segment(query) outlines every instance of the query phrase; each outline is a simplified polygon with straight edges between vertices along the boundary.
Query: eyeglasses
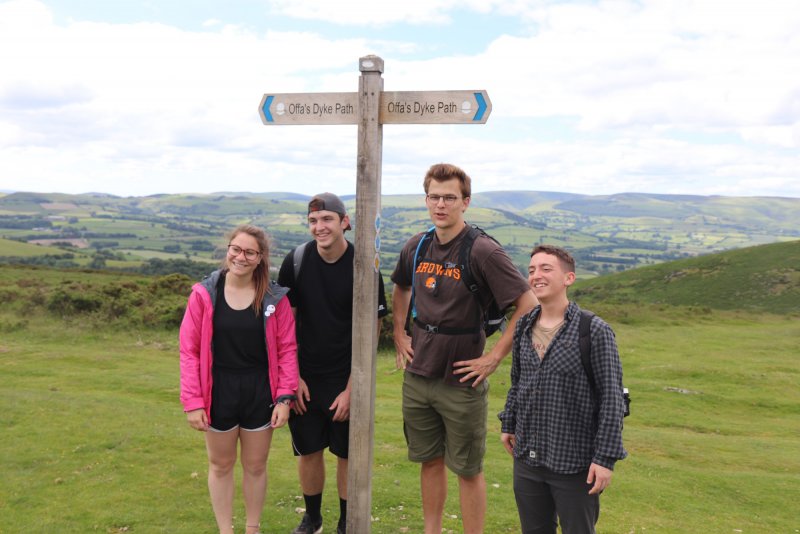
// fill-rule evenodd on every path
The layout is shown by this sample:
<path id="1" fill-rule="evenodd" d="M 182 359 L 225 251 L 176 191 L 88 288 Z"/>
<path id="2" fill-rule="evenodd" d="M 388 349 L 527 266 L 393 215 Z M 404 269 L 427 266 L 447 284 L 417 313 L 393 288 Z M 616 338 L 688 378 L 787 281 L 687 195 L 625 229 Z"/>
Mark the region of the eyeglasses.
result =
<path id="1" fill-rule="evenodd" d="M 251 249 L 243 249 L 236 245 L 230 244 L 232 245 L 228 245 L 228 254 L 233 257 L 237 257 L 243 252 L 246 259 L 251 261 L 257 259 L 261 254 L 259 251 Z"/>
<path id="2" fill-rule="evenodd" d="M 438 205 L 439 201 L 443 199 L 445 206 L 452 206 L 460 197 L 453 195 L 446 195 L 430 194 L 426 194 L 426 201 L 433 205 Z"/>

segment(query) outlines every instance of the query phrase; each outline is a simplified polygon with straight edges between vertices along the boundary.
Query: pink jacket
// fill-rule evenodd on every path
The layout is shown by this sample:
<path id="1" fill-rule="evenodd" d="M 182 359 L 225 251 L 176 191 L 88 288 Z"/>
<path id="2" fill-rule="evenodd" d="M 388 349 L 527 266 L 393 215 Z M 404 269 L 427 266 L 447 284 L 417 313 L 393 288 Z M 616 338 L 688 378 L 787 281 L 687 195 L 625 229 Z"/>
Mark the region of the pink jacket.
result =
<path id="1" fill-rule="evenodd" d="M 193 286 L 180 329 L 180 399 L 185 412 L 204 408 L 210 423 L 213 353 L 212 346 L 214 304 L 220 271 L 215 271 L 209 278 Z M 268 361 L 269 382 L 273 401 L 284 395 L 296 395 L 299 378 L 294 317 L 286 294 L 288 290 L 272 282 L 263 303 L 262 312 L 264 316 Z"/>

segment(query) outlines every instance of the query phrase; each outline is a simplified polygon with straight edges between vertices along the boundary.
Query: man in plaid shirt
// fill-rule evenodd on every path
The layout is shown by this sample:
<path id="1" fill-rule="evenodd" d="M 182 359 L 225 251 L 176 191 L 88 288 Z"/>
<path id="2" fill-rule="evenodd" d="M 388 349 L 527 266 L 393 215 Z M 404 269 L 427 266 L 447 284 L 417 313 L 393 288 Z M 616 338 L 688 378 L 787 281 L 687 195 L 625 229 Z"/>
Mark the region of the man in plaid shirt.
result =
<path id="1" fill-rule="evenodd" d="M 529 266 L 528 282 L 541 305 L 519 319 L 513 336 L 511 382 L 504 410 L 500 414 L 503 447 L 514 457 L 514 490 L 523 533 L 555 533 L 560 522 L 563 534 L 594 533 L 599 513 L 599 495 L 610 483 L 615 462 L 626 457 L 622 441 L 622 422 L 624 407 L 621 365 L 613 332 L 603 320 L 594 315 L 591 325 L 591 361 L 596 387 L 591 386 L 581 361 L 579 339 L 580 307 L 567 298 L 567 289 L 575 280 L 575 263 L 570 253 L 558 247 L 541 245 L 533 249 Z"/>

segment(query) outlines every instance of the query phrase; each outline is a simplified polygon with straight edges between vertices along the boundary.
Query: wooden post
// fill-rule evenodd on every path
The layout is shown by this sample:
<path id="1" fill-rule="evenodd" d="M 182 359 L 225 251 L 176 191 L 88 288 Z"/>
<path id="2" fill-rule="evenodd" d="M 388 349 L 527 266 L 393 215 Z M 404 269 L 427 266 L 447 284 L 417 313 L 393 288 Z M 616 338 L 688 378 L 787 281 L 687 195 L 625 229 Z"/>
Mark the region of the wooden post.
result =
<path id="1" fill-rule="evenodd" d="M 371 530 L 371 497 L 377 345 L 378 341 L 377 322 L 379 259 L 379 245 L 382 148 L 382 126 L 379 120 L 381 94 L 383 90 L 383 60 L 376 56 L 366 56 L 359 59 L 358 130 L 356 208 L 354 276 L 351 387 L 348 485 L 347 532 L 365 534 Z"/>
<path id="2" fill-rule="evenodd" d="M 352 348 L 347 527 L 349 533 L 369 534 L 371 526 L 371 491 L 373 452 L 375 383 L 376 383 L 378 276 L 380 265 L 380 209 L 383 124 L 484 124 L 491 112 L 491 102 L 485 90 L 467 90 L 383 92 L 384 61 L 378 56 L 366 56 L 359 59 L 359 93 L 265 93 L 257 109 L 263 125 L 358 124 L 357 173 Z"/>

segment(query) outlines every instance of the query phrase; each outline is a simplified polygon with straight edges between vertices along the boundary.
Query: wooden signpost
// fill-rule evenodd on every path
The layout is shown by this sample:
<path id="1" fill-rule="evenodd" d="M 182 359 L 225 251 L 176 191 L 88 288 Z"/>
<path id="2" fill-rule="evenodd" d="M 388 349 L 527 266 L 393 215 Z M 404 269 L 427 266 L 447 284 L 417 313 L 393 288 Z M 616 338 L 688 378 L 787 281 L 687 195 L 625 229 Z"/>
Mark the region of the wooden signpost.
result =
<path id="1" fill-rule="evenodd" d="M 385 63 L 379 56 L 366 56 L 359 59 L 360 79 L 357 93 L 272 93 L 264 94 L 258 109 L 264 125 L 358 124 L 355 243 L 351 383 L 347 531 L 353 533 L 369 533 L 371 528 L 371 496 L 373 452 L 375 384 L 376 378 L 378 281 L 380 262 L 380 206 L 382 166 L 382 124 L 484 124 L 491 112 L 491 104 L 486 90 L 384 92 L 382 74 Z"/>

